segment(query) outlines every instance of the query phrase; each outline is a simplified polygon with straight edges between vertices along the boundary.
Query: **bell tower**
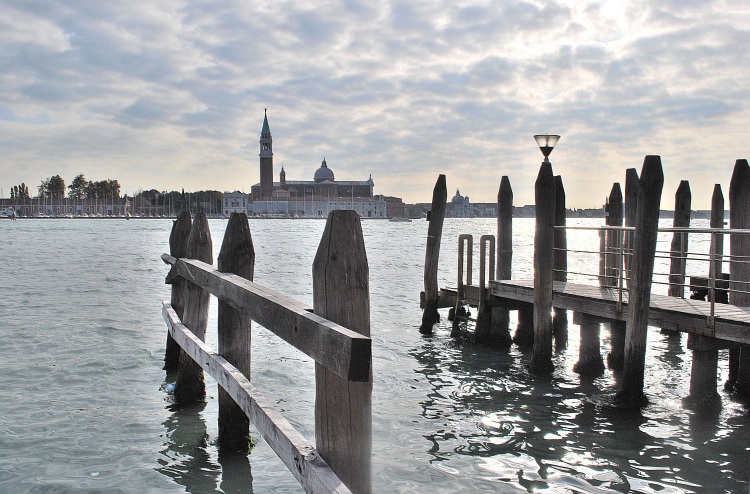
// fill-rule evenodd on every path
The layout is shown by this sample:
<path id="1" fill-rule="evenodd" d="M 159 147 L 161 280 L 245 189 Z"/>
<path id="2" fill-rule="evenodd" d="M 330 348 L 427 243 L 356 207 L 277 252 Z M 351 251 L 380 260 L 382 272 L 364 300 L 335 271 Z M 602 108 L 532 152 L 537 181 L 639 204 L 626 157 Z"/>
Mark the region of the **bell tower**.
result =
<path id="1" fill-rule="evenodd" d="M 259 155 L 260 159 L 260 194 L 261 198 L 270 198 L 273 190 L 273 164 L 272 137 L 267 118 L 267 108 L 264 112 L 264 121 L 260 136 L 260 151 Z"/>

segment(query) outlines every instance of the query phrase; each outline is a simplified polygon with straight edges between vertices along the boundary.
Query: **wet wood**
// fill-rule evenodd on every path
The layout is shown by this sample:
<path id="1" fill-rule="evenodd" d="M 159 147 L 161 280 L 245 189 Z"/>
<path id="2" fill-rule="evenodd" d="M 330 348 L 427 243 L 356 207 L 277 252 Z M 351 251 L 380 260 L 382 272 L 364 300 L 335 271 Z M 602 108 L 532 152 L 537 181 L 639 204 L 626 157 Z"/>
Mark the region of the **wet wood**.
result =
<path id="1" fill-rule="evenodd" d="M 629 407 L 639 407 L 645 403 L 644 385 L 645 363 L 650 300 L 661 196 L 664 179 L 660 156 L 648 155 L 644 161 L 638 191 L 638 202 L 634 240 L 632 280 L 629 289 L 629 307 L 626 334 L 625 357 L 622 386 L 617 396 L 620 403 Z"/>
<path id="2" fill-rule="evenodd" d="M 625 214 L 625 226 L 630 227 L 635 227 L 637 208 L 637 203 L 639 183 L 640 183 L 637 171 L 634 167 L 626 170 L 625 191 L 625 202 L 624 206 Z M 632 264 L 632 253 L 634 236 L 634 232 L 628 231 L 625 237 L 625 247 L 628 255 L 625 256 L 625 267 L 627 274 L 627 278 L 630 279 Z"/>
<path id="3" fill-rule="evenodd" d="M 720 397 L 717 391 L 718 365 L 718 352 L 720 341 L 713 338 L 690 334 L 688 338 L 688 348 L 693 351 L 693 357 L 691 365 L 690 392 L 690 398 L 695 403 L 716 403 Z M 711 206 L 710 228 L 724 229 L 724 198 L 720 184 L 715 184 L 712 197 Z M 709 280 L 713 272 L 718 278 L 722 269 L 721 259 L 723 254 L 723 235 L 712 235 L 711 243 L 713 244 L 709 251 L 714 253 L 717 260 L 709 269 Z"/>
<path id="4" fill-rule="evenodd" d="M 745 307 L 750 306 L 750 294 L 739 292 L 750 290 L 750 266 L 739 256 L 750 256 L 750 235 L 730 234 L 730 251 L 732 255 L 730 262 L 730 283 L 729 304 Z M 730 229 L 750 229 L 750 167 L 746 159 L 738 159 L 735 164 L 729 188 L 730 224 Z M 733 385 L 736 391 L 743 396 L 750 396 L 750 349 L 744 348 L 730 353 L 730 382 L 736 374 Z"/>
<path id="5" fill-rule="evenodd" d="M 434 188 L 428 228 L 424 274 L 425 303 L 420 331 L 423 334 L 432 334 L 433 326 L 439 322 L 438 303 L 438 283 L 437 279 L 440 248 L 447 198 L 447 188 L 445 175 L 440 174 Z"/>
<path id="6" fill-rule="evenodd" d="M 347 494 L 351 492 L 325 462 L 316 450 L 272 405 L 271 401 L 263 397 L 240 371 L 211 349 L 182 324 L 173 308 L 165 301 L 162 313 L 174 340 L 220 385 L 247 415 L 266 442 L 279 457 L 307 493 L 326 493 Z"/>
<path id="7" fill-rule="evenodd" d="M 534 340 L 532 362 L 532 369 L 537 373 L 549 373 L 553 371 L 552 356 L 552 299 L 554 243 L 555 205 L 555 190 L 554 177 L 551 164 L 546 161 L 541 164 L 535 185 L 536 225 L 535 230 L 533 259 L 534 263 Z"/>
<path id="8" fill-rule="evenodd" d="M 512 227 L 513 205 L 513 193 L 508 176 L 503 176 L 498 190 L 497 201 L 498 208 L 497 227 L 497 254 L 496 279 L 511 279 L 513 231 Z M 492 326 L 497 330 L 497 347 L 501 349 L 507 349 L 511 347 L 512 341 L 509 331 L 510 320 L 508 307 L 494 305 L 492 311 Z"/>
<path id="9" fill-rule="evenodd" d="M 170 253 L 173 257 L 178 258 L 185 257 L 186 253 L 188 239 L 191 227 L 192 221 L 190 213 L 186 211 L 182 211 L 178 217 L 173 223 L 169 241 Z M 167 280 L 171 285 L 171 305 L 181 319 L 183 317 L 185 300 L 185 281 L 181 278 L 168 275 Z M 166 342 L 165 360 L 164 369 L 168 372 L 176 372 L 179 366 L 180 347 L 174 341 L 171 336 L 167 333 Z"/>
<path id="10" fill-rule="evenodd" d="M 467 319 L 465 307 L 466 303 L 465 285 L 472 285 L 472 276 L 473 268 L 472 264 L 473 256 L 473 237 L 469 234 L 460 234 L 458 241 L 458 254 L 457 277 L 456 298 L 453 307 L 454 309 L 453 316 L 451 337 L 458 337 L 460 334 L 459 324 Z M 441 304 L 439 295 L 438 308 Z M 443 293 L 442 289 L 439 293 Z"/>
<path id="11" fill-rule="evenodd" d="M 610 322 L 610 352 L 607 359 L 608 366 L 612 369 L 619 371 L 623 369 L 624 363 L 626 322 L 614 320 Z M 619 251 L 620 238 L 626 232 L 618 231 L 607 231 L 607 243 L 609 252 L 608 259 L 608 286 L 618 286 L 620 279 L 620 271 L 624 269 L 624 263 Z M 623 227 L 623 194 L 619 183 L 614 183 L 609 196 L 609 212 L 606 223 L 609 226 Z M 623 273 L 623 284 L 626 276 Z"/>
<path id="12" fill-rule="evenodd" d="M 676 297 L 684 297 L 685 281 L 686 257 L 688 250 L 688 234 L 684 232 L 674 232 L 670 249 L 670 269 L 668 295 Z M 691 192 L 688 180 L 682 180 L 675 194 L 675 206 L 673 224 L 673 228 L 689 228 L 691 212 Z"/>
<path id="13" fill-rule="evenodd" d="M 566 195 L 561 175 L 554 176 L 555 192 L 555 219 L 554 242 L 553 277 L 554 281 L 563 282 L 567 281 L 567 272 L 568 268 L 567 257 L 567 232 L 565 228 L 567 223 L 566 216 Z M 568 319 L 567 310 L 563 308 L 553 307 L 553 334 L 556 348 L 563 348 L 567 345 L 568 333 Z"/>
<path id="14" fill-rule="evenodd" d="M 322 457 L 353 493 L 372 493 L 371 476 L 372 423 L 371 414 L 372 375 L 366 382 L 350 382 L 316 363 L 316 404 L 315 408 L 316 446 Z M 336 210 L 330 213 L 313 265 L 313 288 L 314 310 L 319 315 L 344 326 L 367 338 L 370 334 L 369 271 L 359 217 L 354 211 Z M 334 352 L 333 348 L 323 350 Z"/>
<path id="15" fill-rule="evenodd" d="M 479 303 L 477 311 L 475 331 L 475 339 L 479 343 L 497 347 L 499 343 L 500 333 L 492 324 L 492 304 L 487 287 L 488 281 L 494 280 L 495 272 L 495 238 L 491 235 L 484 235 L 480 237 L 480 256 Z"/>
<path id="16" fill-rule="evenodd" d="M 313 313 L 312 309 L 294 299 L 245 279 L 236 275 L 221 273 L 210 265 L 200 261 L 182 259 L 173 260 L 176 274 L 203 287 L 220 300 L 245 313 L 252 319 L 285 341 L 342 377 L 352 381 L 368 381 L 370 374 L 371 339 Z M 162 256 L 165 262 L 170 262 L 169 256 Z"/>
<path id="17" fill-rule="evenodd" d="M 604 365 L 600 348 L 601 344 L 600 337 L 601 319 L 585 313 L 576 313 L 580 330 L 579 359 L 573 368 L 574 372 L 587 377 L 595 377 L 601 375 L 604 371 Z"/>
<path id="18" fill-rule="evenodd" d="M 251 320 L 248 315 L 234 308 L 226 302 L 218 301 L 218 353 L 250 380 L 251 369 Z M 232 213 L 229 218 L 218 259 L 218 270 L 225 273 L 231 273 L 252 281 L 254 272 L 255 254 L 247 216 L 243 213 Z M 222 451 L 238 451 L 247 454 L 249 442 L 249 420 L 247 416 L 226 391 L 220 387 L 219 394 L 218 426 L 219 430 L 219 446 Z"/>
<path id="19" fill-rule="evenodd" d="M 198 364 L 189 356 L 181 351 L 177 379 L 175 383 L 174 398 L 177 403 L 184 404 L 203 401 L 205 397 L 205 385 L 203 372 Z M 189 281 L 186 281 L 185 290 L 185 304 L 182 320 L 184 325 L 194 333 L 201 341 L 205 341 L 210 295 L 208 291 Z M 213 262 L 212 242 L 207 219 L 205 213 L 197 213 L 191 226 L 185 254 L 186 258 L 198 260 L 209 264 Z"/>

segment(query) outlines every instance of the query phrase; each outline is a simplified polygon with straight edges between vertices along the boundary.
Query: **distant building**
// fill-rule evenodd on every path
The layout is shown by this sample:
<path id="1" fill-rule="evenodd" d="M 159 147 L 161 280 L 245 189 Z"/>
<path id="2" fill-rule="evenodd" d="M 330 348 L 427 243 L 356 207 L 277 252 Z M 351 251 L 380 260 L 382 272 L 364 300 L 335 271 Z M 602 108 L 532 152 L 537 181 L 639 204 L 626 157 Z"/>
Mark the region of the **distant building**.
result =
<path id="1" fill-rule="evenodd" d="M 455 218 L 470 218 L 475 216 L 473 207 L 470 202 L 468 196 L 461 196 L 459 190 L 457 189 L 455 194 L 449 203 L 446 204 L 446 209 L 445 216 Z"/>
<path id="2" fill-rule="evenodd" d="M 223 205 L 222 209 L 225 216 L 228 216 L 232 213 L 248 213 L 248 207 L 250 203 L 250 195 L 239 191 L 235 191 L 233 192 L 227 192 L 223 193 Z"/>
<path id="3" fill-rule="evenodd" d="M 251 203 L 248 209 L 249 213 L 259 215 L 287 215 L 315 217 L 326 216 L 331 210 L 342 209 L 354 210 L 364 218 L 389 218 L 389 209 L 403 213 L 403 208 L 396 205 L 400 198 L 387 198 L 374 195 L 374 183 L 371 175 L 367 180 L 353 181 L 336 180 L 333 170 L 329 168 L 325 157 L 318 169 L 314 172 L 312 180 L 287 180 L 284 167 L 280 170 L 278 183 L 272 181 L 273 169 L 272 137 L 266 111 L 260 137 L 260 182 L 251 187 Z"/>

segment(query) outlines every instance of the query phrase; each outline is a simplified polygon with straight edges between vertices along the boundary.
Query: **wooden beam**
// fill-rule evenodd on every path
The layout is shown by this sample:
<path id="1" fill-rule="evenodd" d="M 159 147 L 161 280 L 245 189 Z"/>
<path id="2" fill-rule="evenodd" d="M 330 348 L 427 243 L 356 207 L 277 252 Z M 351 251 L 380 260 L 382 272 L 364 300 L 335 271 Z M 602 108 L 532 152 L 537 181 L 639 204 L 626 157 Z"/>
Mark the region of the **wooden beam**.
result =
<path id="1" fill-rule="evenodd" d="M 189 212 L 183 211 L 173 223 L 169 239 L 170 254 L 176 258 L 185 257 L 192 220 Z M 181 278 L 168 276 L 168 283 L 171 284 L 171 303 L 180 318 L 182 318 L 184 313 L 185 295 L 185 281 Z M 180 349 L 178 345 L 174 342 L 169 334 L 167 334 L 166 343 L 164 370 L 168 372 L 177 372 L 179 365 Z"/>
<path id="2" fill-rule="evenodd" d="M 432 334 L 433 326 L 438 323 L 440 318 L 437 310 L 438 298 L 438 270 L 439 256 L 447 198 L 446 175 L 440 174 L 434 188 L 429 220 L 425 259 L 424 278 L 425 304 L 420 333 L 425 334 Z"/>
<path id="3" fill-rule="evenodd" d="M 371 360 L 371 339 L 312 313 L 310 308 L 291 298 L 233 274 L 222 273 L 205 263 L 190 259 L 177 259 L 175 263 L 175 272 L 193 283 L 201 286 L 219 299 L 248 315 L 255 321 L 336 374 L 351 381 L 360 382 L 369 380 Z"/>
<path id="4" fill-rule="evenodd" d="M 351 492 L 328 466 L 315 449 L 280 413 L 273 409 L 269 401 L 260 394 L 240 371 L 214 352 L 180 322 L 174 310 L 166 300 L 163 304 L 162 313 L 171 335 L 184 351 L 202 367 L 233 399 L 253 423 L 264 439 L 296 478 L 307 493 L 325 493 L 346 494 Z"/>

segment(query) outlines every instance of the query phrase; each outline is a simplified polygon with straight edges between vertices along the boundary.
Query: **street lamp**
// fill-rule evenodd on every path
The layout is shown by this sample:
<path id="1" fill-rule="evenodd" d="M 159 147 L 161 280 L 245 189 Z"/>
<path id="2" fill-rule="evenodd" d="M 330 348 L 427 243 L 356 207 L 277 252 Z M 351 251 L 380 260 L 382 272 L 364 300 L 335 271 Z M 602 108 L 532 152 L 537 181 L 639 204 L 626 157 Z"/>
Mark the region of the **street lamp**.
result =
<path id="1" fill-rule="evenodd" d="M 548 156 L 550 154 L 560 138 L 560 135 L 554 135 L 544 134 L 542 135 L 534 135 L 534 138 L 545 158 L 544 162 L 549 162 Z"/>

